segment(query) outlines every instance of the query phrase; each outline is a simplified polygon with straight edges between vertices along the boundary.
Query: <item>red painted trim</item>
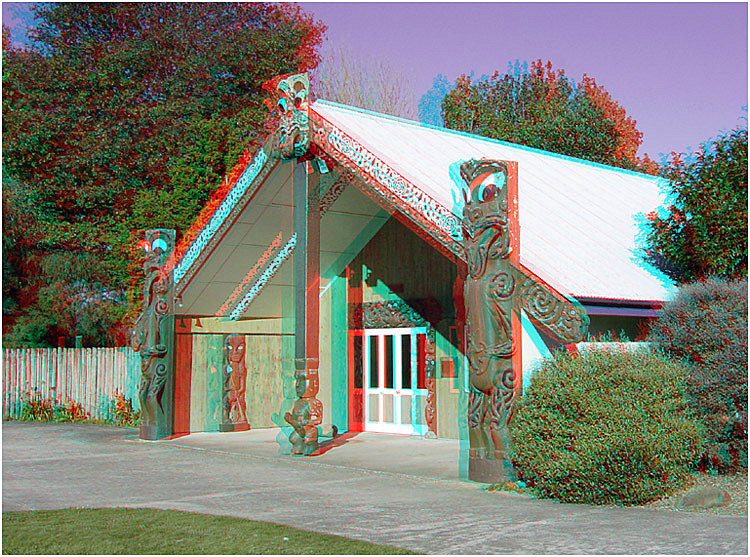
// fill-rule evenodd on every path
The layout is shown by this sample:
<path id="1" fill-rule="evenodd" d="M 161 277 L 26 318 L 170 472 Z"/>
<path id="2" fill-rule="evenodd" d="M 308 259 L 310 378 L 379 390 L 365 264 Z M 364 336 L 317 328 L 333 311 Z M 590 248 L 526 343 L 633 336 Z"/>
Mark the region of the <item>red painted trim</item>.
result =
<path id="1" fill-rule="evenodd" d="M 364 416 L 360 415 L 363 411 L 364 405 L 363 395 L 364 389 L 355 389 L 354 382 L 354 340 L 355 336 L 364 337 L 362 330 L 348 330 L 348 337 L 348 430 L 351 432 L 360 432 L 364 431 Z M 353 286 L 351 278 L 354 273 L 347 265 L 346 271 L 347 283 L 347 328 L 349 323 L 351 307 L 354 304 L 361 306 L 362 302 L 362 290 L 361 283 L 357 286 Z M 355 399 L 360 398 L 359 402 L 360 414 L 359 417 L 355 411 Z M 362 338 L 363 345 L 362 348 L 364 351 L 364 338 Z"/>
<path id="2" fill-rule="evenodd" d="M 190 433 L 191 374 L 192 370 L 192 335 L 190 334 L 191 320 L 177 317 L 175 325 L 175 374 L 173 431 L 177 435 Z"/>
<path id="3" fill-rule="evenodd" d="M 505 161 L 507 168 L 508 214 L 510 230 L 510 248 L 509 261 L 511 265 L 517 269 L 521 269 L 520 258 L 520 229 L 518 199 L 518 163 L 514 161 Z M 513 384 L 514 396 L 517 400 L 521 396 L 523 385 L 522 344 L 522 326 L 519 312 L 513 311 L 511 315 L 511 336 L 513 341 L 512 365 L 514 372 L 514 380 Z"/>
<path id="4" fill-rule="evenodd" d="M 520 268 L 520 230 L 518 200 L 518 163 L 514 161 L 504 161 L 507 166 L 508 213 L 510 229 L 510 244 L 511 250 L 509 258 L 512 266 L 516 268 Z"/>

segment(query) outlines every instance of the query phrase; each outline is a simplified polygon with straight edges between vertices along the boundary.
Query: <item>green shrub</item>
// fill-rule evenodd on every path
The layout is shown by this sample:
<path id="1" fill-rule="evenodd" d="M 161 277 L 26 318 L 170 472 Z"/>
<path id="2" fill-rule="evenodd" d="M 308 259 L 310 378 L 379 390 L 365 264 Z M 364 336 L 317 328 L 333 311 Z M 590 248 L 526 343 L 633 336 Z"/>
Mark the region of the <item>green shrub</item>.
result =
<path id="1" fill-rule="evenodd" d="M 707 442 L 699 467 L 724 472 L 747 467 L 748 355 L 748 314 L 747 279 L 727 282 L 716 278 L 681 287 L 673 300 L 665 305 L 660 317 L 653 323 L 649 335 L 649 340 L 676 358 L 683 360 L 689 369 L 687 386 L 689 403 L 705 425 Z"/>
<path id="2" fill-rule="evenodd" d="M 686 483 L 690 466 L 695 463 L 701 447 L 701 424 L 692 418 L 685 400 L 683 366 L 659 354 L 644 351 L 632 353 L 593 352 L 576 355 L 559 353 L 544 362 L 532 378 L 530 387 L 520 400 L 510 423 L 513 446 L 512 460 L 519 477 L 539 495 L 567 502 L 634 505 L 650 501 L 672 492 Z"/>

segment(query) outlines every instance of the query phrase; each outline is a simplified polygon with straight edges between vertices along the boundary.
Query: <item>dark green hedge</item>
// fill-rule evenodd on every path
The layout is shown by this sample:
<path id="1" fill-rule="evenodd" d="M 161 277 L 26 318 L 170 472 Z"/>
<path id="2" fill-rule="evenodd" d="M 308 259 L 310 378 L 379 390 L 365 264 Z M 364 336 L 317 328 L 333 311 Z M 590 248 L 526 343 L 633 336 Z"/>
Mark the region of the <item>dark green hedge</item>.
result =
<path id="1" fill-rule="evenodd" d="M 660 316 L 652 325 L 648 340 L 686 364 L 689 371 L 687 386 L 689 403 L 706 427 L 707 442 L 701 458 L 701 468 L 724 472 L 747 467 L 748 359 L 748 279 L 731 281 L 712 278 L 681 287 L 673 300 L 665 305 Z"/>
<path id="2" fill-rule="evenodd" d="M 533 377 L 529 388 L 520 400 L 510 424 L 514 445 L 512 458 L 519 477 L 540 495 L 566 502 L 635 505 L 654 500 L 677 489 L 685 484 L 690 466 L 695 463 L 701 447 L 701 426 L 692 416 L 685 400 L 684 367 L 662 355 L 646 351 L 634 353 L 590 353 L 575 355 L 560 353 L 545 361 Z"/>

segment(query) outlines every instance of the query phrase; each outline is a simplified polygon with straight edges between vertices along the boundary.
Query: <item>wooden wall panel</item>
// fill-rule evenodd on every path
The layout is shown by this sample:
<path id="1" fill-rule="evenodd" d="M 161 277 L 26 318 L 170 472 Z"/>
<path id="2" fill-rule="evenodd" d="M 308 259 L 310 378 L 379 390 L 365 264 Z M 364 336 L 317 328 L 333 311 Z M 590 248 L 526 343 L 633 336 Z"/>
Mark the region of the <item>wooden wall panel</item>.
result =
<path id="1" fill-rule="evenodd" d="M 273 423 L 272 415 L 279 412 L 284 398 L 282 376 L 282 337 L 278 335 L 247 335 L 246 342 L 247 388 L 245 397 L 247 406 L 247 416 L 251 428 L 263 428 L 277 426 Z"/>
<path id="2" fill-rule="evenodd" d="M 190 433 L 191 409 L 192 353 L 192 335 L 188 334 L 178 334 L 175 338 L 175 381 L 174 426 L 174 434 Z"/>
<path id="3" fill-rule="evenodd" d="M 206 420 L 206 354 L 208 341 L 209 337 L 204 335 L 194 335 L 192 345 L 191 379 L 190 428 L 190 432 L 203 431 Z"/>
<path id="4" fill-rule="evenodd" d="M 203 431 L 219 431 L 219 425 L 223 422 L 222 395 L 224 382 L 223 355 L 223 345 L 224 335 L 205 335 L 206 341 L 206 350 L 204 363 L 206 378 L 206 411 Z"/>

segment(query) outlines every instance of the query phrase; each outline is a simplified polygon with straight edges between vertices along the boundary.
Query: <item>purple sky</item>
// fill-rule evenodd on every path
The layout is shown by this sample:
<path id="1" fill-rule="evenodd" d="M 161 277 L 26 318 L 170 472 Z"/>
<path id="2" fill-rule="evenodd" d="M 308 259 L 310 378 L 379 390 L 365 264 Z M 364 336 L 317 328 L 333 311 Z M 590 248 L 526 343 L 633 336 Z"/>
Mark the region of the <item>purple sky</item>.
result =
<path id="1" fill-rule="evenodd" d="M 303 3 L 303 8 L 328 25 L 328 43 L 344 41 L 366 56 L 382 56 L 413 70 L 412 82 L 418 98 L 428 90 L 437 74 L 445 75 L 451 83 L 462 73 L 491 74 L 497 69 L 504 72 L 509 61 L 551 60 L 555 68 L 561 68 L 576 81 L 585 73 L 595 78 L 636 121 L 645 138 L 639 151 L 658 159 L 659 153 L 684 152 L 721 132 L 746 123 L 748 66 L 747 3 L 599 3 Z M 28 4 L 3 3 L 3 21 L 20 37 Z"/>

